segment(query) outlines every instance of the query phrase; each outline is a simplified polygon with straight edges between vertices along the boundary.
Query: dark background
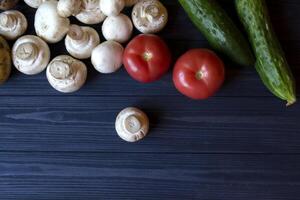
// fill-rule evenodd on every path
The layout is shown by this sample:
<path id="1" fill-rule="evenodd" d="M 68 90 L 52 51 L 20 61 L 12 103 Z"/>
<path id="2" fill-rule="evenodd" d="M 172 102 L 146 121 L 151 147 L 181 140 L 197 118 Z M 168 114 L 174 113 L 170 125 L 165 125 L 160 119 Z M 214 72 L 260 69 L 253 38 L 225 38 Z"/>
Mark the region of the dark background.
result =
<path id="1" fill-rule="evenodd" d="M 44 72 L 36 76 L 26 76 L 14 69 L 10 80 L 0 88 L 0 200 L 56 200 L 143 199 L 157 199 L 246 200 L 300 200 L 300 102 L 286 109 L 285 103 L 272 96 L 263 85 L 254 68 L 242 68 L 226 61 L 227 78 L 224 86 L 216 96 L 205 101 L 193 101 L 184 97 L 175 90 L 171 80 L 171 72 L 158 82 L 145 85 L 137 83 L 129 77 L 124 69 L 110 75 L 103 75 L 96 72 L 87 60 L 89 70 L 88 81 L 79 92 L 72 94 L 61 94 L 52 89 L 48 83 Z M 268 3 L 275 28 L 300 88 L 300 0 L 269 0 Z M 170 14 L 168 27 L 160 34 L 168 43 L 172 50 L 174 60 L 190 48 L 209 47 L 206 41 L 188 19 L 176 0 L 164 0 Z M 133 144 L 126 143 L 119 138 L 114 129 L 114 123 L 117 112 L 128 106 L 136 106 L 146 111 L 151 121 L 151 133 L 143 141 Z M 21 2 L 17 8 L 27 16 L 30 24 L 27 34 L 33 34 L 33 19 L 35 10 L 30 8 Z M 238 23 L 232 1 L 224 0 L 220 2 Z M 51 46 L 53 56 L 66 53 L 63 42 Z M 102 26 L 96 24 L 95 28 L 100 31 Z"/>

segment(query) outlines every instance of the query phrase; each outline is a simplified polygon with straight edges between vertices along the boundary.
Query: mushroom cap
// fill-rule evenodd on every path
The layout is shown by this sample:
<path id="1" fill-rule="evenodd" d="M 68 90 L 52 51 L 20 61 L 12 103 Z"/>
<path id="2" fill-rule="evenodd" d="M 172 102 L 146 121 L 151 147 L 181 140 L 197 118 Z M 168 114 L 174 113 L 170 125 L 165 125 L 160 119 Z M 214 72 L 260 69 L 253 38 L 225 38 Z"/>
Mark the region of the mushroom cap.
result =
<path id="1" fill-rule="evenodd" d="M 30 75 L 34 75 L 39 73 L 43 71 L 47 66 L 49 62 L 50 58 L 50 50 L 46 42 L 43 41 L 43 40 L 36 36 L 32 35 L 27 35 L 18 39 L 13 46 L 12 53 L 12 57 L 14 65 L 19 71 L 25 74 Z"/>
<path id="2" fill-rule="evenodd" d="M 91 58 L 92 63 L 95 69 L 101 73 L 106 73 L 104 74 L 112 73 L 118 70 L 122 65 L 122 61 L 124 49 L 121 44 L 118 43 L 114 41 L 107 41 L 99 45 L 93 50 Z"/>
<path id="3" fill-rule="evenodd" d="M 134 142 L 138 141 L 142 139 L 148 134 L 149 128 L 149 120 L 147 116 L 144 112 L 139 109 L 132 107 L 128 107 L 121 111 L 118 115 L 116 119 L 115 126 L 117 133 L 122 139 L 128 142 Z"/>
<path id="4" fill-rule="evenodd" d="M 80 89 L 84 84 L 86 80 L 87 76 L 87 70 L 86 65 L 82 62 L 67 55 L 62 55 L 54 58 L 49 64 L 46 72 L 47 78 L 51 86 L 59 92 L 68 93 L 74 92 Z"/>
<path id="5" fill-rule="evenodd" d="M 9 40 L 13 40 L 24 34 L 24 33 L 27 29 L 28 25 L 26 17 L 20 12 L 16 10 L 10 10 L 0 13 L 0 35 L 1 35 L 7 39 Z"/>
<path id="6" fill-rule="evenodd" d="M 70 23 L 70 19 L 62 17 L 58 15 L 57 10 L 57 2 L 55 1 L 48 1 L 43 3 L 38 7 L 38 8 L 35 15 L 34 27 L 37 34 L 39 36 L 47 42 L 52 43 L 60 42 L 69 30 Z"/>
<path id="7" fill-rule="evenodd" d="M 75 15 L 79 13 L 81 8 L 81 0 L 59 0 L 57 6 L 57 11 L 60 16 L 65 17 L 69 17 L 73 15 Z"/>
<path id="8" fill-rule="evenodd" d="M 25 3 L 29 6 L 33 8 L 38 8 L 43 2 L 52 1 L 58 1 L 56 0 L 24 0 Z"/>
<path id="9" fill-rule="evenodd" d="M 4 38 L 0 36 L 0 84 L 3 84 L 8 78 L 11 72 L 11 52 L 8 44 Z"/>
<path id="10" fill-rule="evenodd" d="M 90 57 L 94 48 L 100 43 L 100 39 L 99 35 L 96 30 L 90 27 L 80 27 L 76 25 L 71 25 L 69 32 L 65 39 L 65 45 L 68 52 L 74 57 L 80 59 L 86 59 Z M 77 38 L 75 39 L 71 37 L 77 37 L 70 34 L 82 34 L 77 40 Z M 78 32 L 79 30 L 79 33 L 75 33 Z M 71 30 L 74 29 L 74 31 Z"/>
<path id="11" fill-rule="evenodd" d="M 124 0 L 101 0 L 100 3 L 100 7 L 102 12 L 107 16 L 115 16 L 119 15 L 122 10 L 124 9 L 125 5 L 125 4 Z"/>
<path id="12" fill-rule="evenodd" d="M 166 8 L 160 1 L 156 0 L 143 0 L 135 4 L 135 5 L 132 12 L 132 18 L 134 26 L 141 32 L 144 33 L 156 33 L 160 31 L 166 26 L 168 19 L 168 12 Z"/>
<path id="13" fill-rule="evenodd" d="M 133 30 L 133 26 L 131 21 L 129 17 L 123 14 L 121 14 L 117 16 L 111 16 L 106 18 L 102 26 L 102 33 L 106 40 L 112 40 L 116 41 L 120 43 L 123 43 L 129 40 L 132 34 Z"/>
<path id="14" fill-rule="evenodd" d="M 75 17 L 81 22 L 87 24 L 97 24 L 103 22 L 106 17 L 102 12 L 100 8 L 100 0 L 82 0 L 81 9 L 80 13 L 78 13 Z"/>
<path id="15" fill-rule="evenodd" d="M 19 0 L 0 0 L 0 9 L 3 10 L 8 10 L 12 8 L 17 4 Z"/>

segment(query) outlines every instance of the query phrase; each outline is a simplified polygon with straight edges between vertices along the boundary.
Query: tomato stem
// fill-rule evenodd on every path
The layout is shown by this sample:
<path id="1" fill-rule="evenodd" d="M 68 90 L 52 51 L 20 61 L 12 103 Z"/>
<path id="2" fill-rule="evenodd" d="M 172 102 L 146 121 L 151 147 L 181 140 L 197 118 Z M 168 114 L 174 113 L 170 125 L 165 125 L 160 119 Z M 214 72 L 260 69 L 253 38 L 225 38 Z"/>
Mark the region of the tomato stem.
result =
<path id="1" fill-rule="evenodd" d="M 143 58 L 146 62 L 147 61 L 151 60 L 153 56 L 152 53 L 148 52 L 144 52 L 143 54 Z"/>
<path id="2" fill-rule="evenodd" d="M 203 73 L 200 69 L 195 75 L 195 76 L 197 80 L 201 80 L 203 77 Z"/>

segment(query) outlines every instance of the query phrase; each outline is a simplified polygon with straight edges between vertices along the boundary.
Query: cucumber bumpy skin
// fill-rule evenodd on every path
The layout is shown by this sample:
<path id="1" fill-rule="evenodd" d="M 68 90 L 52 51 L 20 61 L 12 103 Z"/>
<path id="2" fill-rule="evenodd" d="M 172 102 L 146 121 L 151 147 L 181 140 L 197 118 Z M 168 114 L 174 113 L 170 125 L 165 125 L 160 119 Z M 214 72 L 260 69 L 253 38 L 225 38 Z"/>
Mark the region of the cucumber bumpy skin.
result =
<path id="1" fill-rule="evenodd" d="M 274 31 L 272 26 L 267 7 L 265 0 L 235 0 L 236 7 L 240 18 L 244 26 L 247 31 L 249 36 L 257 59 L 256 64 L 256 68 L 262 80 L 269 90 L 276 96 L 283 100 L 287 100 L 287 105 L 290 105 L 296 102 L 296 96 L 295 81 L 288 64 L 283 51 Z"/>
<path id="2" fill-rule="evenodd" d="M 11 59 L 11 52 L 8 44 L 4 38 L 0 36 L 0 84 L 3 84 L 8 78 L 11 72 L 11 64 L 12 66 Z"/>
<path id="3" fill-rule="evenodd" d="M 189 16 L 192 21 L 207 39 L 212 47 L 218 51 L 228 56 L 232 60 L 236 63 L 243 66 L 254 66 L 255 61 L 251 50 L 250 45 L 239 29 L 235 25 L 234 23 L 227 14 L 215 0 L 179 0 L 180 3 Z"/>

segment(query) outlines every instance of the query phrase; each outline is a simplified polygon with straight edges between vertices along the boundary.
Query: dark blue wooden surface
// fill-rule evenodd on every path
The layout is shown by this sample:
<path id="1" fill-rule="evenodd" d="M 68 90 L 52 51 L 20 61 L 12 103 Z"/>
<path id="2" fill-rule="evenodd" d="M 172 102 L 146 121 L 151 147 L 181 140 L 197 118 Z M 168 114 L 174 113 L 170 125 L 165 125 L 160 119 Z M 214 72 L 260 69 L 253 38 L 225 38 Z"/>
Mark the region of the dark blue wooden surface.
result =
<path id="1" fill-rule="evenodd" d="M 11 78 L 0 90 L 0 200 L 57 200 L 68 199 L 72 200 L 127 199 L 155 199 L 244 200 L 300 200 L 300 103 L 288 108 L 269 93 L 262 84 L 253 68 L 242 68 L 226 61 L 227 77 L 226 84 L 214 98 L 198 102 L 189 100 L 177 93 L 171 82 L 171 72 L 160 81 L 147 85 L 141 85 L 131 79 L 123 69 L 112 75 L 101 75 L 94 70 L 88 61 L 89 73 L 87 84 L 78 93 L 66 95 L 58 93 L 51 88 L 46 79 L 45 73 L 35 76 L 25 76 L 14 70 Z M 296 0 L 268 0 L 274 25 L 297 80 L 300 89 L 300 2 Z M 207 42 L 189 21 L 186 15 L 175 0 L 164 0 L 170 12 L 170 20 L 166 29 L 160 34 L 170 45 L 175 59 L 186 50 L 196 47 L 208 47 Z M 118 112 L 126 106 L 136 106 L 145 110 L 151 119 L 151 132 L 145 140 L 135 144 L 128 144 L 119 139 L 114 130 L 114 121 Z M 32 26 L 34 11 L 22 3 L 17 7 L 29 18 L 30 28 L 27 33 L 34 33 Z M 66 52 L 62 42 L 56 45 L 51 45 L 52 57 Z M 229 13 L 236 19 L 232 1 L 219 0 Z M 95 25 L 96 30 L 101 30 L 100 25 Z"/>

